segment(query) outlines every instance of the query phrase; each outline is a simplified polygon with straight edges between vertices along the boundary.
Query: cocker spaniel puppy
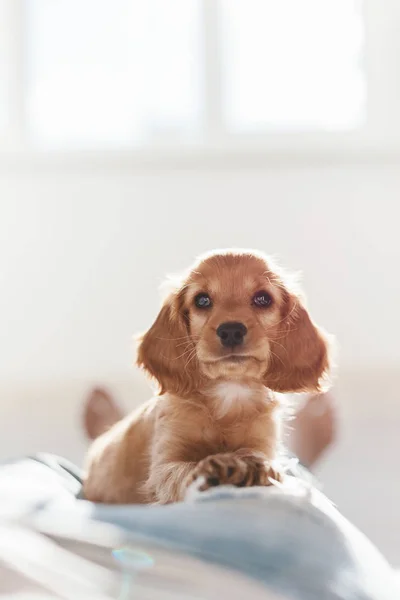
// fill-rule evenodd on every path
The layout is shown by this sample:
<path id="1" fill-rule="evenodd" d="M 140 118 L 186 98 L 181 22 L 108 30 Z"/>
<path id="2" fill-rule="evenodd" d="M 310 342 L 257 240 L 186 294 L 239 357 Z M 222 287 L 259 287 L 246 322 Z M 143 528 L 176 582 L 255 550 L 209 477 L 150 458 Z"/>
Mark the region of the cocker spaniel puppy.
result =
<path id="1" fill-rule="evenodd" d="M 169 503 L 182 500 L 189 485 L 198 478 L 201 490 L 224 483 L 238 486 L 267 485 L 282 478 L 278 457 L 280 445 L 280 410 L 274 392 L 313 392 L 321 390 L 329 370 L 328 338 L 312 321 L 301 299 L 284 274 L 263 254 L 251 251 L 219 251 L 203 256 L 181 279 L 167 297 L 154 323 L 140 340 L 137 363 L 158 383 L 159 394 L 97 439 L 89 451 L 84 492 L 86 498 L 93 501 L 112 503 Z"/>

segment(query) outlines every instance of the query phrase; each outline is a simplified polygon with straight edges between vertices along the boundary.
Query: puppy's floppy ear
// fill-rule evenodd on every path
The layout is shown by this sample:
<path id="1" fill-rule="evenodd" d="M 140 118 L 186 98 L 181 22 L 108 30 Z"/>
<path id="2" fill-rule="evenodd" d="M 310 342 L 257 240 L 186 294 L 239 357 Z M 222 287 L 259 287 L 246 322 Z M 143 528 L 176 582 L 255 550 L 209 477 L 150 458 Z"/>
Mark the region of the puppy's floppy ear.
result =
<path id="1" fill-rule="evenodd" d="M 283 392 L 318 392 L 327 388 L 330 365 L 329 356 L 329 343 L 327 337 L 312 321 L 307 311 L 297 297 L 290 295 L 287 304 L 284 316 L 275 336 L 270 340 L 271 346 L 270 364 L 265 377 L 265 385 L 276 391 Z"/>
<path id="2" fill-rule="evenodd" d="M 188 317 L 183 310 L 183 291 L 170 294 L 164 303 L 153 325 L 140 339 L 137 358 L 137 365 L 142 368 L 153 378 L 158 382 L 160 395 L 168 392 L 183 396 L 190 394 L 192 390 L 196 388 L 199 376 L 197 357 L 195 353 L 195 347 L 191 339 L 190 334 Z"/>

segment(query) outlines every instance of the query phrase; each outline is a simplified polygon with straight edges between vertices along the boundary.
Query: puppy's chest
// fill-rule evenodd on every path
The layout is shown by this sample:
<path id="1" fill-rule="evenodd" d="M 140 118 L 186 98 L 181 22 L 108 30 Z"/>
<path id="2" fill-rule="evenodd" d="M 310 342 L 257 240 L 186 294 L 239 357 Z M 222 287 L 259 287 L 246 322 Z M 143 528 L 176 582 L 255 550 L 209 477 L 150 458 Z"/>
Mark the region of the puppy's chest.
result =
<path id="1" fill-rule="evenodd" d="M 270 442 L 275 428 L 273 422 L 273 407 L 266 397 L 263 397 L 250 388 L 236 383 L 222 383 L 215 386 L 210 404 L 210 418 L 203 423 L 202 439 L 204 443 L 211 446 L 214 452 L 233 451 L 242 448 L 252 448 L 263 451 Z"/>

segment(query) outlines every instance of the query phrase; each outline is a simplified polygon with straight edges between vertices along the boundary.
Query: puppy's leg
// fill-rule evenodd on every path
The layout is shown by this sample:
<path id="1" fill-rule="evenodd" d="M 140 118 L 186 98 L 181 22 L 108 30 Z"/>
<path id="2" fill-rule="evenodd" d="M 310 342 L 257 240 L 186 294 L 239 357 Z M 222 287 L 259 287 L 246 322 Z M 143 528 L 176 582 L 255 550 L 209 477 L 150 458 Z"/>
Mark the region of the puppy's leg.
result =
<path id="1" fill-rule="evenodd" d="M 278 470 L 261 454 L 248 451 L 239 451 L 235 453 L 223 453 L 210 456 L 198 462 L 175 461 L 159 463 L 151 467 L 150 476 L 144 487 L 144 491 L 150 501 L 161 504 L 165 504 L 183 500 L 185 496 L 188 486 L 201 476 L 204 480 L 199 489 L 203 491 L 219 485 L 233 485 L 238 487 L 261 486 L 267 486 L 272 485 L 274 481 L 282 481 L 283 477 L 282 473 Z"/>
<path id="2" fill-rule="evenodd" d="M 204 480 L 199 489 L 203 491 L 219 485 L 233 485 L 239 487 L 262 486 L 267 486 L 272 485 L 274 481 L 282 481 L 283 476 L 261 453 L 254 453 L 247 451 L 239 451 L 235 453 L 223 453 L 209 456 L 198 463 L 195 468 L 191 471 L 190 478 L 192 482 L 201 476 Z"/>
<path id="3" fill-rule="evenodd" d="M 131 503 L 144 503 L 149 502 L 140 489 L 148 477 L 149 469 L 149 449 L 152 439 L 156 405 L 152 400 L 140 407 L 95 440 L 90 449 L 86 458 L 85 467 L 86 473 L 83 486 L 84 495 L 87 500 L 97 502 L 122 504 Z"/>
<path id="4" fill-rule="evenodd" d="M 166 504 L 183 500 L 187 489 L 188 483 L 194 480 L 191 475 L 196 466 L 197 462 L 175 461 L 169 462 L 160 462 L 151 466 L 149 478 L 145 484 L 143 490 L 149 501 L 160 504 Z"/>

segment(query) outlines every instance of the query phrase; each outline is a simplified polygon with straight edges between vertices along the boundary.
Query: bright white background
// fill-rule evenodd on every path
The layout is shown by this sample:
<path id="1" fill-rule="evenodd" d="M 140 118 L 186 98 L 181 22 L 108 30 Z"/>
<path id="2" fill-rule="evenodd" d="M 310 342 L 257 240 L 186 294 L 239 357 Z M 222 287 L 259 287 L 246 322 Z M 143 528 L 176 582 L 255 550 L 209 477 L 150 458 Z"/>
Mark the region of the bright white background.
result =
<path id="1" fill-rule="evenodd" d="M 397 32 L 399 23 L 390 0 L 381 3 L 367 2 L 369 13 L 375 15 L 365 44 L 376 49 L 368 54 L 369 112 L 364 126 L 335 135 L 303 124 L 304 132 L 296 134 L 291 123 L 287 134 L 277 132 L 261 139 L 236 140 L 215 134 L 221 111 L 211 73 L 211 93 L 207 93 L 207 126 L 201 125 L 200 142 L 187 148 L 179 130 L 166 131 L 153 128 L 151 137 L 135 138 L 133 150 L 118 138 L 120 124 L 114 121 L 114 150 L 95 140 L 96 118 L 84 133 L 92 139 L 93 153 L 83 153 L 83 140 L 62 138 L 69 128 L 59 128 L 58 151 L 46 133 L 37 150 L 33 137 L 27 138 L 18 101 L 12 103 L 13 125 L 1 139 L 0 183 L 0 458 L 41 450 L 60 453 L 80 463 L 86 446 L 79 421 L 84 397 L 91 384 L 107 383 L 127 409 L 148 396 L 147 386 L 131 366 L 133 355 L 132 334 L 149 326 L 158 308 L 157 288 L 166 272 L 182 269 L 201 251 L 222 246 L 256 247 L 278 256 L 285 266 L 301 271 L 314 318 L 337 337 L 339 344 L 337 392 L 342 424 L 338 444 L 319 471 L 326 489 L 342 510 L 374 539 L 394 563 L 400 563 L 398 459 L 400 455 L 399 364 L 400 249 L 399 234 L 400 163 L 397 107 L 399 62 Z M 41 133 L 55 131 L 44 126 L 62 121 L 62 115 L 42 113 Z M 5 61 L 0 81 L 14 81 Z M 101 135 L 110 135 L 105 124 Z M 21 98 L 15 85 L 15 98 Z"/>

